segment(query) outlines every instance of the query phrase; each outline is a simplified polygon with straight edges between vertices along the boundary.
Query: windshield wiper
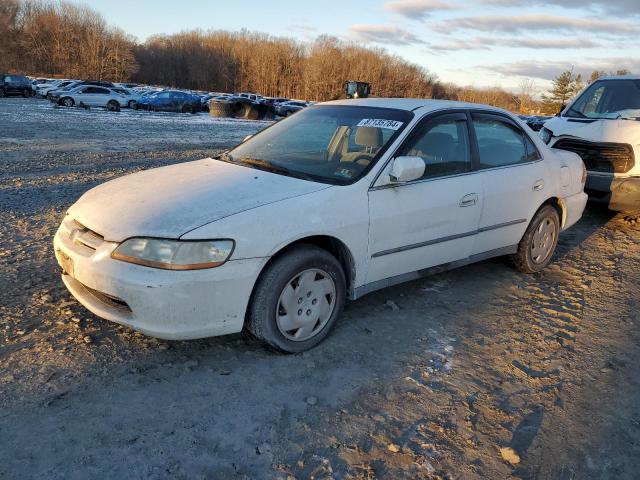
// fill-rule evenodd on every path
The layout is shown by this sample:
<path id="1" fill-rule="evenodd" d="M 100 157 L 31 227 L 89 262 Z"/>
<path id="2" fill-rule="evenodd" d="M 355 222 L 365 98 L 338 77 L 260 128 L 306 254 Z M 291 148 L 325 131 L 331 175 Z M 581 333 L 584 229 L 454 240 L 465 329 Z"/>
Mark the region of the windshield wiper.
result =
<path id="1" fill-rule="evenodd" d="M 273 164 L 267 161 L 259 159 L 247 158 L 241 158 L 243 159 L 236 160 L 235 163 L 239 163 L 248 166 L 254 166 L 264 170 L 285 175 L 310 181 L 315 181 L 312 176 L 301 172 L 289 169 L 288 168 Z"/>

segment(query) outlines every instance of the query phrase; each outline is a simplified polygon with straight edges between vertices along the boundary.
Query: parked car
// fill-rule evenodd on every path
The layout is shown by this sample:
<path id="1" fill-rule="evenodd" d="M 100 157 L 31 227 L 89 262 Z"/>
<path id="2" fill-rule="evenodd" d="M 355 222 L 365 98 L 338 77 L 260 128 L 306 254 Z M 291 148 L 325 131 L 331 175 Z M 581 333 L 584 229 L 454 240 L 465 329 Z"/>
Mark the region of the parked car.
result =
<path id="1" fill-rule="evenodd" d="M 289 102 L 278 103 L 275 107 L 276 114 L 280 116 L 288 116 L 301 110 L 307 107 L 308 104 L 306 102 L 298 101 L 287 101 Z"/>
<path id="2" fill-rule="evenodd" d="M 525 123 L 533 130 L 537 132 L 541 130 L 546 122 L 553 117 L 549 116 L 543 116 L 534 115 L 530 116 L 526 116 Z"/>
<path id="3" fill-rule="evenodd" d="M 52 102 L 67 107 L 79 106 L 94 107 L 103 107 L 113 111 L 119 111 L 121 107 L 126 106 L 128 101 L 127 97 L 111 89 L 105 87 L 94 85 L 81 85 L 69 91 L 64 91 L 59 96 L 52 96 Z"/>
<path id="4" fill-rule="evenodd" d="M 38 87 L 36 91 L 37 95 L 41 96 L 45 98 L 49 98 L 50 94 L 55 91 L 62 90 L 68 87 L 71 89 L 76 86 L 80 85 L 80 82 L 72 80 L 66 80 L 64 81 L 60 81 L 53 84 L 45 84 Z"/>
<path id="5" fill-rule="evenodd" d="M 256 102 L 265 97 L 262 96 L 257 94 L 251 93 L 237 93 L 232 96 L 234 96 L 244 98 L 251 100 L 251 101 Z"/>
<path id="6" fill-rule="evenodd" d="M 137 103 L 142 95 L 132 90 L 122 87 L 115 87 L 111 89 L 111 90 L 122 95 L 126 98 L 126 103 L 123 104 L 124 107 L 132 109 L 137 109 Z"/>
<path id="7" fill-rule="evenodd" d="M 4 97 L 12 95 L 20 95 L 24 97 L 28 97 L 31 96 L 31 82 L 27 77 L 22 75 L 6 74 L 2 74 L 0 77 L 0 97 Z"/>
<path id="8" fill-rule="evenodd" d="M 167 90 L 159 93 L 148 98 L 148 109 L 155 111 L 177 112 L 188 113 L 192 113 L 194 114 L 200 111 L 201 107 L 200 99 L 197 95 L 175 90 Z"/>
<path id="9" fill-rule="evenodd" d="M 588 176 L 585 190 L 592 201 L 606 204 L 611 210 L 635 212 L 640 211 L 640 76 L 628 76 L 603 77 L 590 85 L 558 116 L 546 122 L 540 133 L 543 140 L 553 148 L 571 151 L 580 155 L 586 165 Z"/>
<path id="10" fill-rule="evenodd" d="M 68 211 L 55 237 L 54 248 L 66 287 L 90 312 L 163 339 L 190 339 L 238 332 L 245 327 L 265 343 L 288 353 L 309 349 L 324 339 L 339 316 L 346 299 L 356 299 L 372 291 L 432 273 L 501 255 L 511 255 L 518 270 L 529 273 L 541 271 L 551 260 L 560 234 L 579 220 L 585 207 L 584 165 L 575 153 L 551 149 L 507 112 L 492 107 L 466 103 L 408 99 L 362 99 L 331 102 L 314 106 L 270 126 L 219 157 L 152 169 L 115 179 L 86 192 Z"/>
<path id="11" fill-rule="evenodd" d="M 138 99 L 136 105 L 132 108 L 139 110 L 150 110 L 150 103 L 152 98 L 162 92 L 160 91 L 151 91 L 147 90 L 146 92 L 141 93 Z"/>

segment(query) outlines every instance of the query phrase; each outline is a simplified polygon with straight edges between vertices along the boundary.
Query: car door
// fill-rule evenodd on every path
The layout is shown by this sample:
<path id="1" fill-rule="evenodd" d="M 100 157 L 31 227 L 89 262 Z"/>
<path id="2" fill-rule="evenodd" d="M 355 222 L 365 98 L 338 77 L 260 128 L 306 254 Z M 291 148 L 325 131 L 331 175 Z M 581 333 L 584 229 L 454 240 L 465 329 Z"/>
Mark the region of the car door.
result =
<path id="1" fill-rule="evenodd" d="M 80 88 L 76 91 L 69 94 L 72 96 L 77 106 L 78 105 L 91 105 L 92 91 L 93 87 L 89 86 L 84 87 Z"/>
<path id="2" fill-rule="evenodd" d="M 546 170 L 540 154 L 524 130 L 514 121 L 508 117 L 500 114 L 475 111 L 472 115 L 472 130 L 479 160 L 479 177 L 482 181 L 482 187 L 484 199 L 478 233 L 473 250 L 474 255 L 498 249 L 513 249 L 520 241 L 535 211 L 547 198 L 545 181 Z"/>
<path id="3" fill-rule="evenodd" d="M 425 163 L 425 171 L 421 179 L 404 184 L 391 184 L 374 186 L 369 192 L 370 227 L 369 236 L 370 263 L 366 283 L 370 283 L 467 258 L 471 253 L 479 221 L 482 204 L 482 183 L 473 170 L 468 120 L 465 111 L 442 113 L 421 121 L 394 156 L 408 155 L 421 157 Z"/>

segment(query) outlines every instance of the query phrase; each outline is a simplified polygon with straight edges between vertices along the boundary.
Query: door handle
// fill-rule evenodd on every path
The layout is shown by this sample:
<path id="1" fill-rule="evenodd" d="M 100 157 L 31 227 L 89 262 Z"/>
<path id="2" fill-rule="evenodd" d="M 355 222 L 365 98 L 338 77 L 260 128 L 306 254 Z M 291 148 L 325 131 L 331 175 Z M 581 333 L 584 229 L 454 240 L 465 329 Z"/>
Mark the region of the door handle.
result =
<path id="1" fill-rule="evenodd" d="M 544 180 L 540 179 L 534 183 L 533 188 L 534 191 L 540 191 L 544 189 Z"/>
<path id="2" fill-rule="evenodd" d="M 473 193 L 465 195 L 460 201 L 459 204 L 460 207 L 465 207 L 472 206 L 476 204 L 478 199 L 478 195 L 479 194 Z"/>

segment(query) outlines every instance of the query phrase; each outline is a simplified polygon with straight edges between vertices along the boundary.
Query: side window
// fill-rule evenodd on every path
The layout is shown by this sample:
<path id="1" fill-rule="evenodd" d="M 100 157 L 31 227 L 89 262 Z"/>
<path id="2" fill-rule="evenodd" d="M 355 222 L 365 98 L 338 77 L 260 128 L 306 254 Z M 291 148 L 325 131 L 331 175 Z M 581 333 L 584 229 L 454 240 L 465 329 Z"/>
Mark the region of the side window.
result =
<path id="1" fill-rule="evenodd" d="M 542 158 L 537 148 L 529 136 L 525 133 L 524 135 L 526 147 L 527 156 L 526 161 L 534 161 L 538 160 Z"/>
<path id="2" fill-rule="evenodd" d="M 416 131 L 401 148 L 399 155 L 416 156 L 421 157 L 425 163 L 425 171 L 422 178 L 433 178 L 467 172 L 472 168 L 470 149 L 468 126 L 465 114 L 447 114 L 429 120 Z"/>
<path id="3" fill-rule="evenodd" d="M 525 162 L 530 161 L 525 143 L 526 136 L 522 130 L 515 125 L 495 115 L 473 114 L 473 124 L 477 139 L 480 157 L 480 168 L 484 169 L 512 165 Z"/>
<path id="4" fill-rule="evenodd" d="M 96 94 L 97 92 L 95 87 L 87 87 L 82 90 L 82 93 L 87 94 Z"/>

